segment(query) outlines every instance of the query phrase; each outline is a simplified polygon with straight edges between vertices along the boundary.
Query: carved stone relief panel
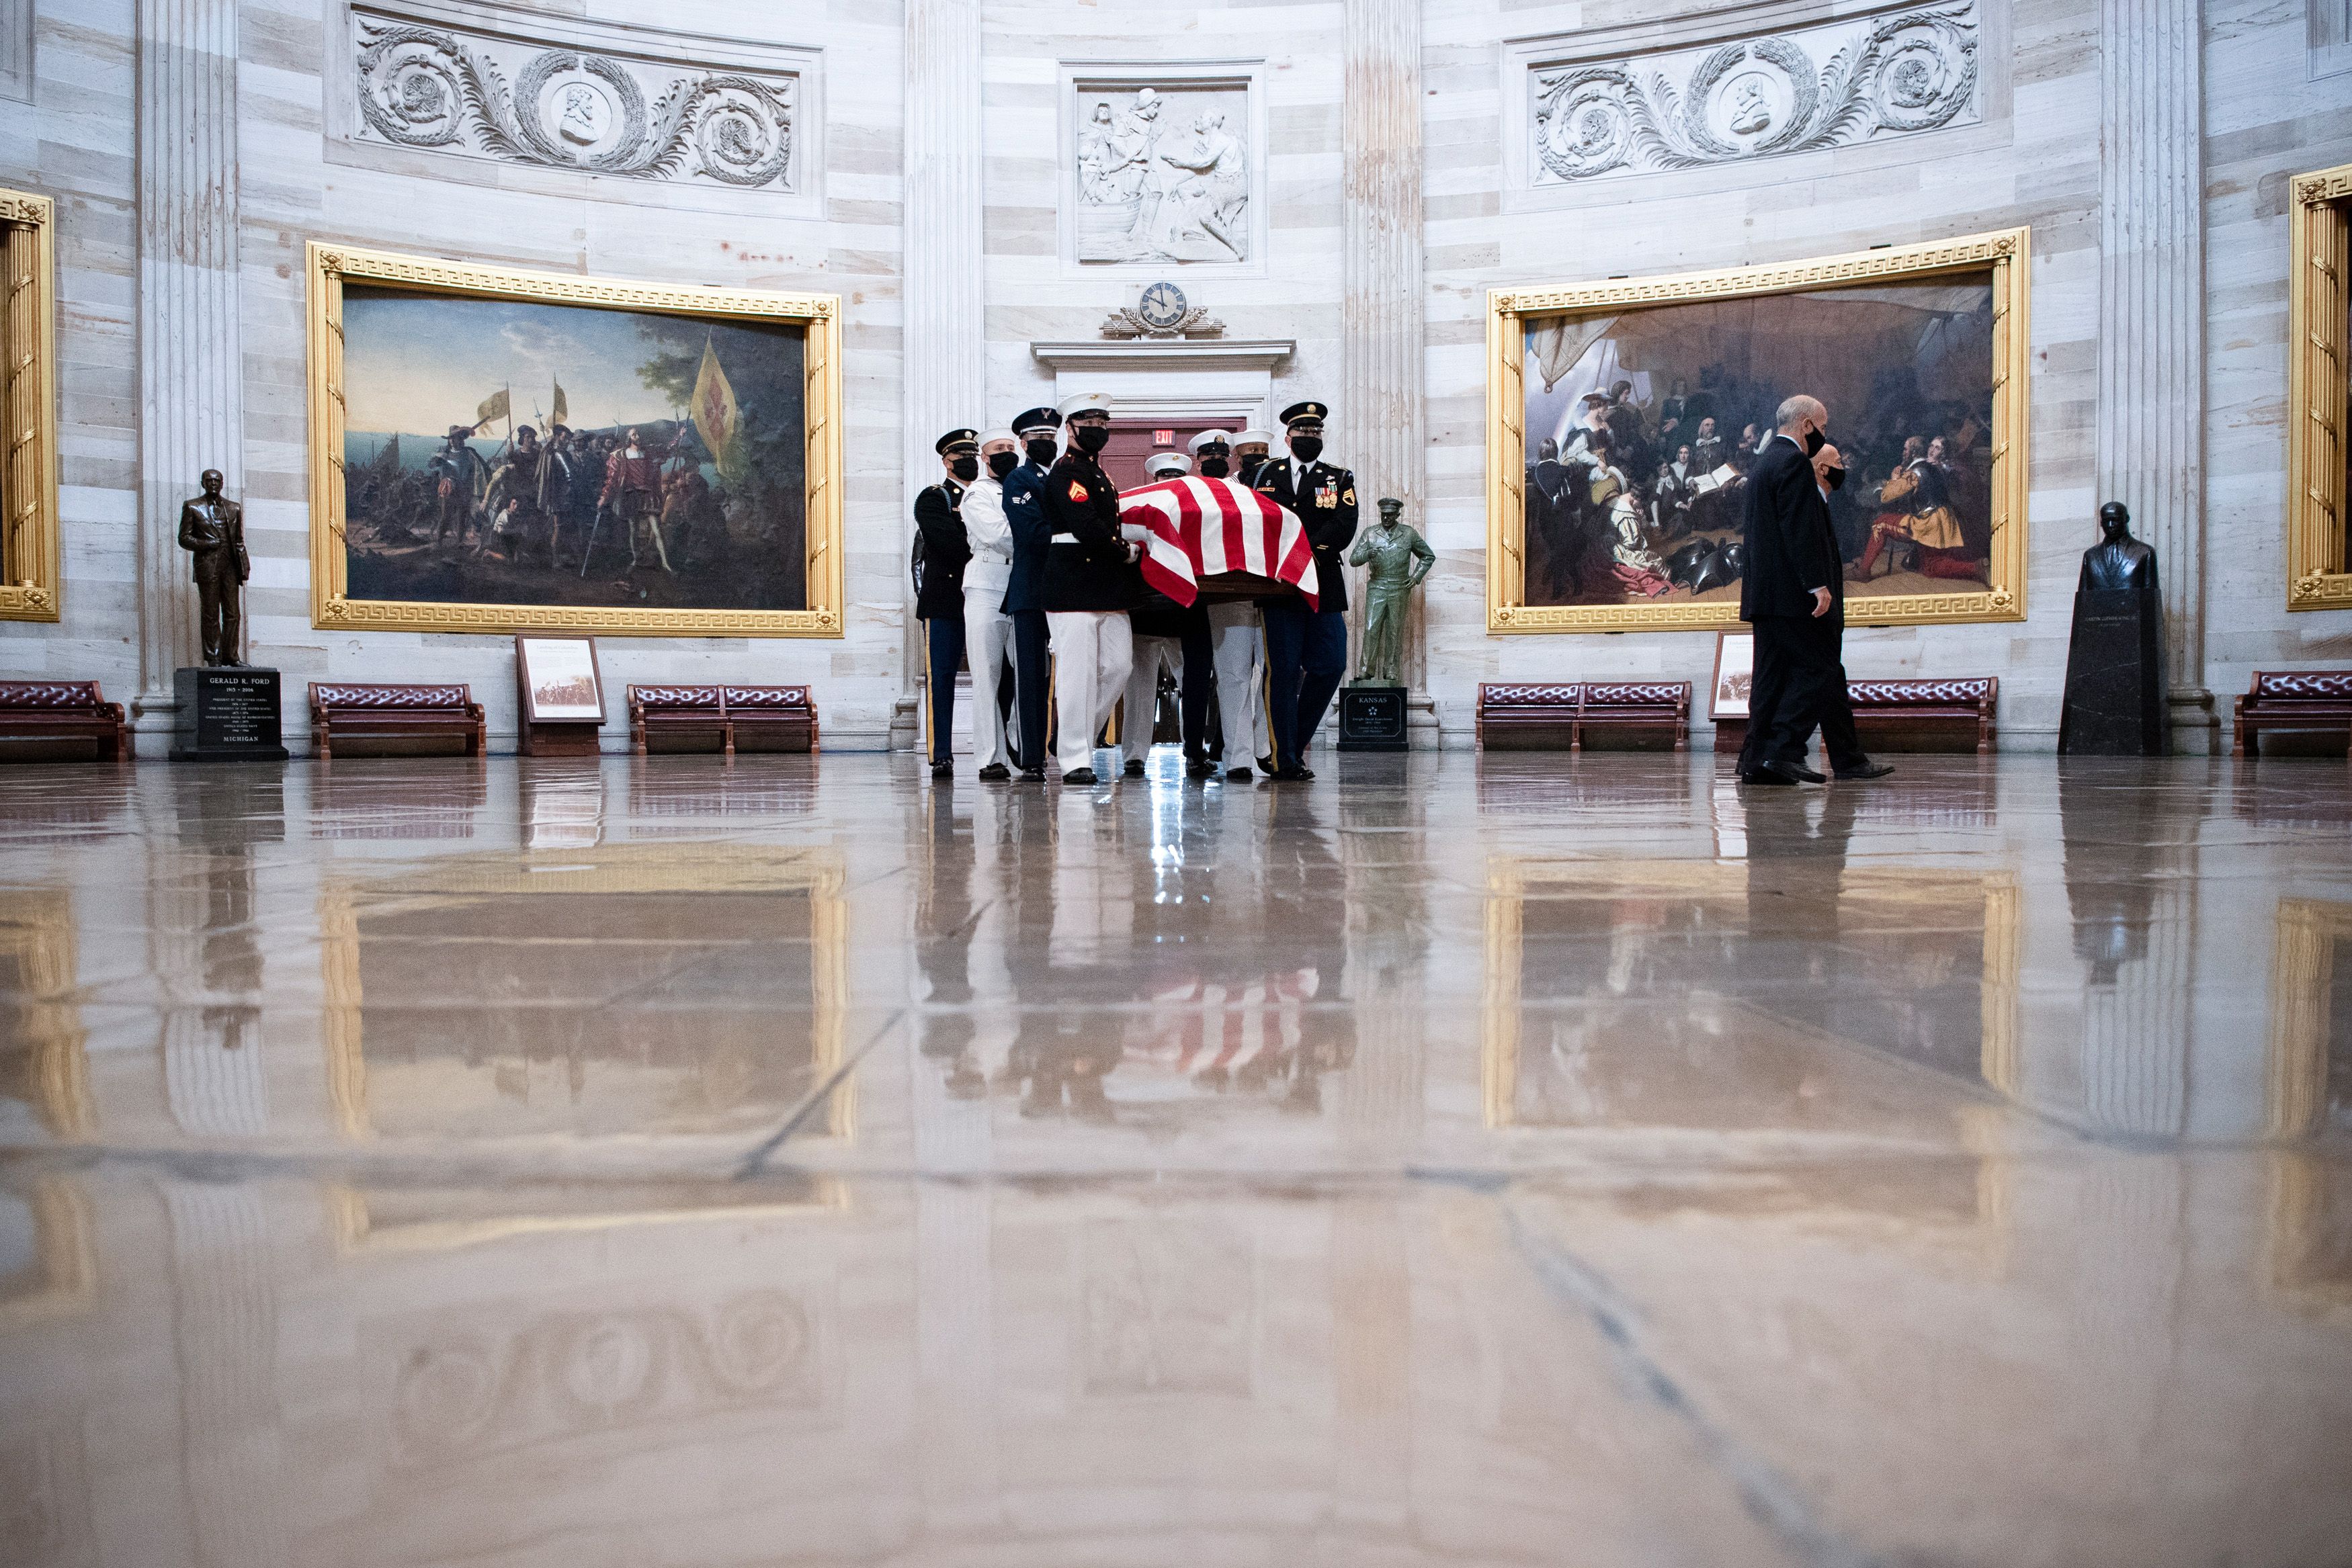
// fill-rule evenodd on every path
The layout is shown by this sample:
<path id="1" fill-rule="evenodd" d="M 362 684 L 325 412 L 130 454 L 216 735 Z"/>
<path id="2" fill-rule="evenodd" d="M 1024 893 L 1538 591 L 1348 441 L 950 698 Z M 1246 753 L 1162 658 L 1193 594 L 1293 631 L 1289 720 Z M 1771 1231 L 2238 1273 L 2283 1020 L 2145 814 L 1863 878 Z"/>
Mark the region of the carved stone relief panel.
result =
<path id="1" fill-rule="evenodd" d="M 1083 269 L 1113 267 L 1251 266 L 1263 254 L 1263 111 L 1252 66 L 1177 67 L 1066 68 L 1063 163 L 1065 256 Z"/>
<path id="2" fill-rule="evenodd" d="M 27 102 L 34 101 L 35 0 L 0 0 L 0 97 Z"/>
<path id="3" fill-rule="evenodd" d="M 604 178 L 616 199 L 645 200 L 650 187 L 790 197 L 805 193 L 809 131 L 817 120 L 810 101 L 812 52 L 742 40 L 713 39 L 448 0 L 368 0 L 347 6 L 343 67 L 337 74 L 343 143 L 361 156 L 417 152 L 494 166 L 502 183 L 519 171 Z"/>
<path id="4" fill-rule="evenodd" d="M 1601 55 L 1545 54 L 1538 40 L 1514 52 L 1525 75 L 1526 183 L 1539 187 L 1706 167 L 1863 143 L 1980 122 L 1984 117 L 1980 0 L 1910 1 L 1810 26 Z"/>

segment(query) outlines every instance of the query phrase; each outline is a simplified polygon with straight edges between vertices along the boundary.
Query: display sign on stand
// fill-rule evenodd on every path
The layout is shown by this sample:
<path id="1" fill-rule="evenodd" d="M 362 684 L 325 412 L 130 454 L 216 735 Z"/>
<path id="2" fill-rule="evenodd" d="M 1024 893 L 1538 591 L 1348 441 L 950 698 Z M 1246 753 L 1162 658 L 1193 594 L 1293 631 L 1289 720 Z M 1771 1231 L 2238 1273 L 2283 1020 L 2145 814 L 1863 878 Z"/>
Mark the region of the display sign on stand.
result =
<path id="1" fill-rule="evenodd" d="M 597 756 L 605 711 L 594 641 L 590 635 L 516 635 L 520 753 L 531 756 Z"/>
<path id="2" fill-rule="evenodd" d="M 1709 716 L 1714 726 L 1714 750 L 1719 754 L 1741 751 L 1747 734 L 1754 663 L 1754 637 L 1752 632 L 1718 632 L 1714 674 L 1709 692 Z"/>

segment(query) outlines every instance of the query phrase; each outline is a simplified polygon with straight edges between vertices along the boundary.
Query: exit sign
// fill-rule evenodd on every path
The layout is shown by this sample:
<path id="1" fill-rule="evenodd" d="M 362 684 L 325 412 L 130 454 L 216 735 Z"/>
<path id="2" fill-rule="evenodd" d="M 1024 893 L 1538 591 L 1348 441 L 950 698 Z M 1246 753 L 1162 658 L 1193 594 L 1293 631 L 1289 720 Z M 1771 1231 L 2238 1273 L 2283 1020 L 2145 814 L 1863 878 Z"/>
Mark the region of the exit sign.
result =
<path id="1" fill-rule="evenodd" d="M 1152 441 L 1155 445 L 1167 446 L 1173 444 L 1175 433 L 1172 429 L 1155 429 L 1152 434 Z"/>

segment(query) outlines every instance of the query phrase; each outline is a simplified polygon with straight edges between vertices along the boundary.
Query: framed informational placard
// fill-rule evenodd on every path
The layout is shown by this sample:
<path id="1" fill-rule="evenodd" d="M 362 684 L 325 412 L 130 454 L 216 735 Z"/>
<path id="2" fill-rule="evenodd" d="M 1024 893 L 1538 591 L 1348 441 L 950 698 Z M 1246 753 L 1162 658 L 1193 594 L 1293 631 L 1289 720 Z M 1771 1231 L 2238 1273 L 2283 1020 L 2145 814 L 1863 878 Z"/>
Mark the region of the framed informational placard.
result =
<path id="1" fill-rule="evenodd" d="M 1752 632 L 1719 632 L 1709 698 L 1709 718 L 1717 721 L 1726 718 L 1745 719 L 1748 715 L 1754 661 L 1754 638 Z"/>
<path id="2" fill-rule="evenodd" d="M 523 721 L 533 724 L 551 722 L 603 724 L 605 714 L 593 637 L 520 634 L 515 638 Z"/>

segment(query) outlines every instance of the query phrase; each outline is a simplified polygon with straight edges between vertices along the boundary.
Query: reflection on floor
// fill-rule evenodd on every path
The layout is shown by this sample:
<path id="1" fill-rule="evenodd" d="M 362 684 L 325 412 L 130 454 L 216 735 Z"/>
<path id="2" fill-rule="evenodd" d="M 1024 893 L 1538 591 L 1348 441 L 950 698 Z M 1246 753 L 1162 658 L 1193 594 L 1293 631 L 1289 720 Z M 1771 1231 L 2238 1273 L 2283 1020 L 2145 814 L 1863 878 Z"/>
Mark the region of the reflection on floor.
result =
<path id="1" fill-rule="evenodd" d="M 1163 750 L 1150 779 L 1081 789 L 936 786 L 905 758 L 12 770 L 0 776 L 0 1561 L 13 1565 L 1456 1563 L 2317 1563 L 2345 1561 L 2352 1511 L 2352 807 L 2342 763 L 1914 758 L 1887 784 L 1744 797 L 1704 758 L 1346 758 L 1310 788 L 1186 783 Z"/>

